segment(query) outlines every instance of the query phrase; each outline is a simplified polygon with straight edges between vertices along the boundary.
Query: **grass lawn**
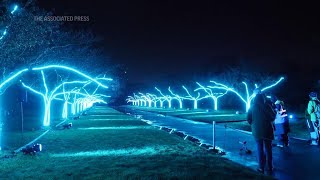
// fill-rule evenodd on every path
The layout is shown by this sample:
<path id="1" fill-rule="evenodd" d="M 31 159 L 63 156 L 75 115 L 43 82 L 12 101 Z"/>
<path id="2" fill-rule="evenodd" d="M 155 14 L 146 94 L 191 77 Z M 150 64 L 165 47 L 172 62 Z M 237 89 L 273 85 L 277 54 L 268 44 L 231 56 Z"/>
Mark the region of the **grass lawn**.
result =
<path id="1" fill-rule="evenodd" d="M 153 108 L 141 107 L 133 107 L 142 110 L 147 110 L 151 112 L 160 113 L 167 115 L 188 119 L 196 121 L 208 123 L 212 124 L 212 121 L 216 121 L 216 123 L 224 125 L 230 128 L 243 130 L 251 132 L 251 127 L 246 121 L 246 114 L 235 114 L 235 111 L 229 110 L 209 111 L 208 113 L 205 109 L 189 110 L 186 109 L 177 111 L 178 110 L 172 109 Z M 290 121 L 290 125 L 291 131 L 289 134 L 289 136 L 298 138 L 309 139 L 310 136 L 307 128 L 305 119 L 303 114 L 297 114 L 294 121 Z"/>
<path id="2" fill-rule="evenodd" d="M 78 120 L 72 121 L 73 125 L 71 129 L 64 130 L 54 129 L 48 132 L 39 142 L 43 144 L 43 151 L 35 156 L 24 155 L 20 153 L 15 157 L 11 158 L 4 158 L 0 159 L 1 163 L 0 170 L 0 179 L 108 179 L 220 179 L 262 179 L 266 178 L 249 169 L 234 163 L 218 155 L 213 154 L 191 142 L 157 129 L 131 117 L 122 114 L 110 108 L 96 107 L 96 113 L 92 111 Z"/>

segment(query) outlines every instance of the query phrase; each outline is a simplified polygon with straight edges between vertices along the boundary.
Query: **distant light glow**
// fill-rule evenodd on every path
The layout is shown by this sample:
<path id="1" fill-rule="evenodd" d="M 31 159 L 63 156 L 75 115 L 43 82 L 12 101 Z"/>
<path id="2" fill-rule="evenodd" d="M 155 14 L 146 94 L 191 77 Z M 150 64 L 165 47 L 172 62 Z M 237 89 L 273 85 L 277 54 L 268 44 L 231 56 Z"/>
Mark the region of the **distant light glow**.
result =
<path id="1" fill-rule="evenodd" d="M 18 5 L 15 5 L 12 11 L 11 10 L 11 14 L 15 14 L 13 13 L 18 9 Z"/>
<path id="2" fill-rule="evenodd" d="M 289 115 L 289 118 L 292 119 L 293 119 L 293 115 Z"/>
<path id="3" fill-rule="evenodd" d="M 0 38 L 1 41 L 5 36 L 7 33 L 7 28 L 9 27 L 6 27 L 6 28 L 3 32 Z M 16 4 L 13 8 L 13 11 L 12 9 L 11 14 L 15 14 L 14 13 L 18 8 L 18 7 Z"/>

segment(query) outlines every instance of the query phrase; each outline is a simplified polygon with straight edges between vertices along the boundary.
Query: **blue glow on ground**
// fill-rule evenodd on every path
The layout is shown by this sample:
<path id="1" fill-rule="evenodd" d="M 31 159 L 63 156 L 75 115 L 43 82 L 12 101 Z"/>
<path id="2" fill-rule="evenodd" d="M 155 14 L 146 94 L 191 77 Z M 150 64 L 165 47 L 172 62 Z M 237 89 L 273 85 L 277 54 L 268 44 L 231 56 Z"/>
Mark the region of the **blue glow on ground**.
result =
<path id="1" fill-rule="evenodd" d="M 223 116 L 229 117 L 234 116 L 238 116 L 240 115 L 232 114 L 219 114 L 215 115 L 202 115 L 196 116 L 198 115 L 191 116 L 193 115 L 189 116 L 187 117 L 225 117 Z"/>
<path id="2" fill-rule="evenodd" d="M 158 147 L 145 147 L 143 148 L 138 148 L 118 149 L 103 150 L 93 151 L 87 151 L 72 153 L 62 153 L 52 154 L 49 156 L 54 157 L 90 157 L 109 156 L 138 156 L 140 155 L 147 156 L 159 154 L 160 152 L 164 151 L 164 148 Z"/>
<path id="3" fill-rule="evenodd" d="M 119 119 L 89 119 L 89 121 L 121 121 L 132 120 L 136 120 L 136 119 L 129 117 L 127 119 L 123 118 Z"/>
<path id="4" fill-rule="evenodd" d="M 76 128 L 79 130 L 123 130 L 138 129 L 148 129 L 153 127 L 150 126 L 126 126 L 122 127 L 96 127 L 80 128 Z"/>

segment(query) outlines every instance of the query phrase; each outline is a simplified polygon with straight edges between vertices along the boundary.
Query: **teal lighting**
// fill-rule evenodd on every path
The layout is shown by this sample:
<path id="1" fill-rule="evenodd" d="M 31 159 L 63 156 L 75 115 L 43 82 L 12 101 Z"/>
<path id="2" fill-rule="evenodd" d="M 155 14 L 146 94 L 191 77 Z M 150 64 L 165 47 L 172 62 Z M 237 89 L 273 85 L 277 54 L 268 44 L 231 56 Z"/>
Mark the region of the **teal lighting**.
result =
<path id="1" fill-rule="evenodd" d="M 168 89 L 168 90 L 171 94 L 173 97 L 173 99 L 176 99 L 179 103 L 179 108 L 182 109 L 183 107 L 183 97 L 182 97 L 177 94 L 173 93 L 173 92 L 170 87 L 170 85 Z"/>
<path id="2" fill-rule="evenodd" d="M 221 83 L 219 83 L 215 81 L 210 81 L 210 82 L 215 84 L 215 86 L 208 86 L 209 88 L 218 89 L 224 89 L 226 90 L 234 93 L 245 103 L 246 107 L 246 111 L 247 113 L 250 108 L 251 104 L 251 102 L 257 93 L 255 92 L 254 91 L 251 95 L 249 92 L 248 86 L 246 82 L 242 82 L 242 84 L 244 84 L 246 92 L 246 96 L 245 97 L 243 96 L 237 91 L 232 88 L 229 87 Z M 281 77 L 279 80 L 272 84 L 261 89 L 261 92 L 265 91 L 271 88 L 276 86 L 277 85 L 282 81 L 284 80 L 284 77 Z"/>
<path id="3" fill-rule="evenodd" d="M 194 102 L 194 109 L 198 109 L 198 101 L 209 97 L 210 96 L 203 96 L 202 98 L 199 92 L 197 92 L 197 95 L 193 96 L 189 93 L 188 89 L 184 86 L 181 87 L 186 91 L 187 95 L 188 96 L 183 97 L 184 99 L 191 100 Z"/>
<path id="4" fill-rule="evenodd" d="M 15 14 L 13 13 L 18 9 L 18 5 L 15 5 L 12 11 L 11 10 L 11 14 Z"/>
<path id="5" fill-rule="evenodd" d="M 63 96 L 65 101 L 63 105 L 63 115 L 62 113 L 63 118 L 67 118 L 68 114 L 68 104 L 71 104 L 71 110 L 73 115 L 84 110 L 90 107 L 97 102 L 103 103 L 107 103 L 102 99 L 105 98 L 110 97 L 110 96 L 99 94 L 88 94 L 88 92 L 84 93 L 80 92 L 80 89 L 75 88 L 71 90 L 65 90 L 65 86 L 68 85 L 83 84 L 87 85 L 89 83 L 94 82 L 99 85 L 97 86 L 106 88 L 108 87 L 101 83 L 96 79 L 92 78 L 79 71 L 72 68 L 65 66 L 53 65 L 46 66 L 37 68 L 33 68 L 34 71 L 40 71 L 44 89 L 44 93 L 36 90 L 30 86 L 26 85 L 25 83 L 21 81 L 22 85 L 27 89 L 34 93 L 39 95 L 43 98 L 44 106 L 44 111 L 43 126 L 49 126 L 50 124 L 51 112 L 50 114 L 51 106 L 51 101 L 59 99 L 58 96 Z M 84 81 L 77 81 L 63 82 L 55 87 L 52 91 L 49 91 L 47 84 L 45 75 L 44 70 L 54 68 L 56 68 L 74 72 L 79 75 L 90 80 Z M 69 102 L 70 96 L 72 94 L 74 94 L 74 103 Z M 82 98 L 77 98 L 77 95 L 82 96 Z M 112 80 L 109 78 L 105 80 Z"/>
<path id="6" fill-rule="evenodd" d="M 205 87 L 199 83 L 197 82 L 196 82 L 199 87 L 200 88 L 198 88 L 193 91 L 197 91 L 202 90 L 206 93 L 208 97 L 212 98 L 214 105 L 214 110 L 217 111 L 218 109 L 218 102 L 219 98 L 225 95 L 226 93 L 227 95 L 228 90 L 226 89 L 224 93 L 213 92 L 211 88 L 207 87 Z"/>
<path id="7" fill-rule="evenodd" d="M 171 103 L 173 98 L 169 95 L 164 95 L 161 90 L 156 87 L 155 88 L 159 93 L 162 97 L 163 100 L 169 102 L 168 103 L 168 108 L 171 108 L 171 104 L 173 103 Z M 161 106 L 160 104 L 161 108 L 163 106 L 163 102 L 162 100 L 162 103 L 160 99 Z"/>

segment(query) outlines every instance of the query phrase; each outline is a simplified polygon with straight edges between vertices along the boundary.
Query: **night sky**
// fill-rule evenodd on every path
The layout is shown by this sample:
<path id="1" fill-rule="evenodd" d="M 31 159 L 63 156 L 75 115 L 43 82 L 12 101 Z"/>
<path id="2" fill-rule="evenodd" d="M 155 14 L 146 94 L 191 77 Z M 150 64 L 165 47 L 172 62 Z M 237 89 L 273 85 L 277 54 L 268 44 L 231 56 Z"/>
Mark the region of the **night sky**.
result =
<path id="1" fill-rule="evenodd" d="M 316 4 L 300 4 L 273 2 L 269 1 L 252 3 L 244 3 L 244 1 L 235 1 L 235 3 L 229 3 L 225 1 L 174 1 L 170 0 L 154 1 L 138 1 L 126 0 L 106 1 L 92 0 L 88 1 L 76 0 L 40 0 L 39 5 L 49 10 L 54 10 L 55 15 L 90 15 L 90 21 L 81 25 L 92 28 L 96 33 L 104 38 L 104 47 L 114 63 L 122 64 L 127 69 L 128 85 L 143 84 L 155 85 L 160 82 L 166 82 L 184 81 L 196 75 L 200 76 L 209 72 L 220 72 L 229 66 L 249 67 L 259 71 L 281 74 L 286 74 L 288 78 L 285 90 L 294 91 L 297 87 L 301 87 L 294 96 L 298 94 L 305 97 L 320 77 L 320 30 L 318 10 Z"/>

